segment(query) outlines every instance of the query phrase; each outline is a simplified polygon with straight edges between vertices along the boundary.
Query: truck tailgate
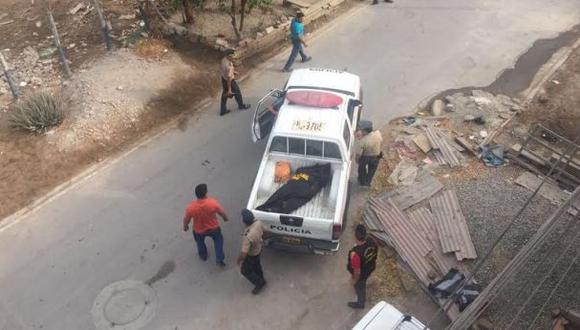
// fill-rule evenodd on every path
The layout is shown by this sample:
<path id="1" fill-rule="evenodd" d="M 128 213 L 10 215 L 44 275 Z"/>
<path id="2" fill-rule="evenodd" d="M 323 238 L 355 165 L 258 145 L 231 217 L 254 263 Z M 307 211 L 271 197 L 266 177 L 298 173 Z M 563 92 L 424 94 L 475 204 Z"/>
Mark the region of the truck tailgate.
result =
<path id="1" fill-rule="evenodd" d="M 299 216 L 294 214 L 288 215 L 253 210 L 255 216 L 263 222 L 265 231 L 278 235 L 294 237 L 301 237 L 311 239 L 325 240 L 328 241 L 332 239 L 332 228 L 333 224 L 332 219 L 325 219 Z"/>

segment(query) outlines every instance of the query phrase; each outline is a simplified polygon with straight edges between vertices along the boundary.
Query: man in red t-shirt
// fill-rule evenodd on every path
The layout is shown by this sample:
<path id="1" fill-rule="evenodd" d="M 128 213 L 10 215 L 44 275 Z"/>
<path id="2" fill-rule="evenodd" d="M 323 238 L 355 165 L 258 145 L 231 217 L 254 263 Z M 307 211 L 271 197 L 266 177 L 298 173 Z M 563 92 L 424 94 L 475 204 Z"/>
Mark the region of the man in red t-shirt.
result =
<path id="1" fill-rule="evenodd" d="M 196 242 L 199 256 L 203 261 L 207 260 L 208 255 L 207 248 L 205 244 L 205 238 L 209 236 L 213 238 L 217 264 L 225 267 L 223 247 L 223 238 L 216 214 L 219 214 L 226 223 L 228 219 L 222 206 L 214 199 L 207 196 L 207 184 L 200 184 L 195 187 L 195 192 L 197 199 L 193 201 L 187 206 L 183 220 L 183 231 L 189 231 L 189 224 L 193 219 L 193 235 Z"/>

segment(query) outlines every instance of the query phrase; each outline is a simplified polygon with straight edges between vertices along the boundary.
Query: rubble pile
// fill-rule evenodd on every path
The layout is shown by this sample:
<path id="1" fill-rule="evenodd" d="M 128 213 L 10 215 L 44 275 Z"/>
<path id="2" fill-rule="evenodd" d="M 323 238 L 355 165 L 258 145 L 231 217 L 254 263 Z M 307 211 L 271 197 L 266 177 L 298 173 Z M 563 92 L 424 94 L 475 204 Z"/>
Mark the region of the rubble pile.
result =
<path id="1" fill-rule="evenodd" d="M 519 101 L 503 95 L 496 95 L 480 90 L 474 90 L 468 94 L 461 92 L 450 95 L 441 100 L 437 99 L 432 103 L 430 115 L 423 110 L 414 116 L 403 117 L 395 128 L 399 133 L 390 147 L 396 151 L 401 162 L 388 180 L 392 184 L 409 184 L 417 168 L 447 167 L 453 169 L 460 168 L 466 165 L 469 156 L 475 156 L 482 159 L 487 166 L 499 166 L 504 164 L 504 148 L 500 145 L 493 144 L 493 140 L 501 129 L 522 109 Z"/>

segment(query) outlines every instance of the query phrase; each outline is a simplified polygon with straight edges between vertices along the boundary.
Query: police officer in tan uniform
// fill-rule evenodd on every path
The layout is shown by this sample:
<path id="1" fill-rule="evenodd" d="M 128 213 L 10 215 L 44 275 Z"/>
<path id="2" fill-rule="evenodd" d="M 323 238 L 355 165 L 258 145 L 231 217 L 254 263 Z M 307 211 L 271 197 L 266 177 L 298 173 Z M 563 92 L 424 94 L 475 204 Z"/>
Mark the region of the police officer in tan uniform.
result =
<path id="1" fill-rule="evenodd" d="M 239 266 L 241 264 L 241 274 L 245 277 L 255 286 L 251 294 L 258 294 L 263 289 L 266 284 L 263 273 L 260 261 L 260 255 L 262 250 L 263 242 L 262 238 L 263 232 L 262 222 L 256 219 L 251 211 L 244 209 L 242 212 L 242 220 L 246 226 L 246 229 L 243 234 L 241 251 L 237 261 Z"/>
<path id="2" fill-rule="evenodd" d="M 380 160 L 382 157 L 382 134 L 377 130 L 373 130 L 372 122 L 361 120 L 357 129 L 358 147 L 356 155 L 356 160 L 358 164 L 358 181 L 361 186 L 370 186 Z"/>
<path id="3" fill-rule="evenodd" d="M 225 50 L 225 55 L 220 64 L 220 68 L 222 87 L 222 91 L 220 107 L 220 117 L 230 112 L 226 106 L 228 98 L 234 97 L 238 105 L 238 110 L 245 110 L 250 108 L 250 105 L 244 103 L 242 94 L 238 84 L 235 78 L 238 73 L 234 68 L 235 50 L 231 49 Z"/>

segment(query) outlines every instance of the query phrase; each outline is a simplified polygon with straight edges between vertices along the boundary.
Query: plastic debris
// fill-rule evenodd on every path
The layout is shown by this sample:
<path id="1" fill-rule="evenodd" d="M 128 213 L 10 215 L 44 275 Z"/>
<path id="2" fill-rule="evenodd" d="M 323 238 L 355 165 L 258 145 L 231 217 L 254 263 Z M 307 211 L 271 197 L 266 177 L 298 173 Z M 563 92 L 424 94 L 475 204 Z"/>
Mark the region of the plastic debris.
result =
<path id="1" fill-rule="evenodd" d="M 495 167 L 500 166 L 505 164 L 504 153 L 504 146 L 500 144 L 490 144 L 488 145 L 482 146 L 481 158 L 485 165 L 489 167 Z"/>

